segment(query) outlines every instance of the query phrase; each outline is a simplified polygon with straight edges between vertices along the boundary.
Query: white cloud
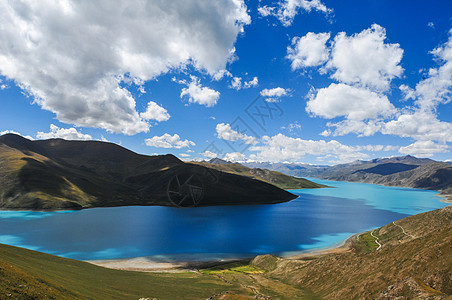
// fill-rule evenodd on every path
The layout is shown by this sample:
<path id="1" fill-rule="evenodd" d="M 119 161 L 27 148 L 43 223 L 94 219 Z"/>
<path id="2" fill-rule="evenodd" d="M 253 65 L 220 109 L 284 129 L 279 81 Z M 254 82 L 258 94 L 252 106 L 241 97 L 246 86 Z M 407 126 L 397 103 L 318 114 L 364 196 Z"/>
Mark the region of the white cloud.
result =
<path id="1" fill-rule="evenodd" d="M 254 87 L 258 86 L 258 77 L 253 77 L 253 79 L 244 83 L 244 88 L 247 88 Z"/>
<path id="2" fill-rule="evenodd" d="M 421 110 L 435 110 L 435 107 L 439 104 L 449 103 L 452 98 L 452 28 L 449 32 L 449 38 L 447 42 L 439 47 L 431 51 L 435 59 L 440 65 L 438 68 L 431 68 L 428 73 L 428 77 L 417 84 L 415 90 L 411 90 L 410 98 L 416 98 L 416 103 Z"/>
<path id="3" fill-rule="evenodd" d="M 430 28 L 435 29 L 435 24 L 432 22 L 428 22 L 427 26 Z"/>
<path id="4" fill-rule="evenodd" d="M 191 76 L 191 82 L 189 83 L 187 88 L 183 88 L 181 91 L 180 97 L 188 96 L 189 103 L 197 103 L 201 105 L 205 105 L 206 107 L 210 107 L 215 106 L 220 96 L 220 92 L 214 90 L 207 87 L 203 87 L 200 82 L 200 79 L 194 76 Z"/>
<path id="5" fill-rule="evenodd" d="M 232 74 L 228 71 L 224 69 L 222 69 L 213 74 L 212 78 L 214 79 L 212 80 L 218 81 L 224 78 L 225 77 L 232 77 Z"/>
<path id="6" fill-rule="evenodd" d="M 242 153 L 238 152 L 234 152 L 230 153 L 226 153 L 224 157 L 224 160 L 232 162 L 240 162 L 244 160 L 246 156 Z"/>
<path id="7" fill-rule="evenodd" d="M 419 141 L 425 141 L 429 140 L 438 141 L 442 143 L 452 142 L 452 123 L 440 121 L 433 113 L 429 112 L 417 111 L 413 112 L 408 112 L 399 116 L 394 120 L 387 122 L 382 129 L 382 133 L 404 137 L 409 137 Z"/>
<path id="8" fill-rule="evenodd" d="M 263 17 L 267 17 L 268 16 L 273 15 L 276 8 L 274 7 L 270 7 L 266 5 L 265 5 L 261 7 L 258 7 L 258 14 Z"/>
<path id="9" fill-rule="evenodd" d="M 0 17 L 2 24 L 0 35 L 0 74 L 12 80 L 25 91 L 33 96 L 35 102 L 44 109 L 55 113 L 58 120 L 79 126 L 103 128 L 112 132 L 131 134 L 149 131 L 149 123 L 141 118 L 136 109 L 135 99 L 128 90 L 119 84 L 125 75 L 144 81 L 150 80 L 171 70 L 191 65 L 200 70 L 205 70 L 211 75 L 224 68 L 234 54 L 234 44 L 239 33 L 243 31 L 243 25 L 251 23 L 244 1 L 238 0 L 202 1 L 198 0 L 186 0 L 172 1 L 170 6 L 164 1 L 119 0 L 114 3 L 98 1 L 41 1 L 25 0 L 20 2 L 0 1 Z"/>
<path id="10" fill-rule="evenodd" d="M 355 146 L 354 148 L 358 151 L 381 152 L 379 151 L 394 151 L 399 150 L 400 147 L 399 146 L 389 145 L 365 145 L 363 146 Z"/>
<path id="11" fill-rule="evenodd" d="M 342 121 L 334 123 L 335 122 L 328 122 L 327 126 L 331 128 L 336 128 L 332 132 L 329 128 L 320 134 L 323 136 L 331 136 L 329 135 L 337 136 L 341 136 L 353 133 L 358 135 L 358 137 L 371 136 L 375 134 L 381 130 L 385 123 L 381 120 L 369 120 L 365 121 L 361 120 L 353 120 L 347 119 Z"/>
<path id="12" fill-rule="evenodd" d="M 330 33 L 321 33 L 317 34 L 310 32 L 302 37 L 294 37 L 292 40 L 292 47 L 288 46 L 287 49 L 287 57 L 291 62 L 291 66 L 292 70 L 296 70 L 302 68 L 309 67 L 313 67 L 321 65 L 327 61 L 329 57 L 329 50 L 326 43 L 330 37 Z"/>
<path id="13" fill-rule="evenodd" d="M 8 86 L 7 85 L 3 83 L 2 79 L 0 79 L 0 90 L 3 90 L 7 88 Z"/>
<path id="14" fill-rule="evenodd" d="M 344 145 L 335 140 L 328 141 L 320 140 L 319 141 L 288 137 L 282 134 L 278 134 L 272 137 L 264 136 L 262 139 L 262 145 L 253 146 L 248 150 L 258 152 L 258 153 L 250 155 L 250 159 L 259 161 L 274 162 L 288 161 L 293 162 L 299 161 L 307 155 L 314 155 L 321 159 L 328 159 L 332 162 L 348 162 L 360 159 L 364 159 L 368 157 L 368 155 L 358 152 L 355 148 Z"/>
<path id="15" fill-rule="evenodd" d="M 19 135 L 30 140 L 34 140 L 34 138 L 28 135 L 23 135 L 20 133 L 16 131 L 12 130 L 2 130 L 4 131 L 0 131 L 0 136 L 6 134 L 14 134 Z"/>
<path id="16" fill-rule="evenodd" d="M 265 89 L 260 92 L 260 95 L 264 97 L 266 97 L 265 101 L 270 102 L 279 102 L 279 99 L 284 96 L 288 96 L 290 92 L 290 89 L 286 89 L 279 87 L 271 89 Z"/>
<path id="17" fill-rule="evenodd" d="M 233 77 L 232 81 L 231 82 L 230 87 L 237 90 L 243 89 L 247 89 L 249 88 L 258 86 L 258 79 L 259 78 L 255 77 L 251 80 L 246 82 L 246 81 L 242 83 L 242 78 L 240 77 Z"/>
<path id="18" fill-rule="evenodd" d="M 178 155 L 182 157 L 184 158 L 186 158 L 190 157 L 190 154 L 185 153 L 181 153 L 181 154 Z"/>
<path id="19" fill-rule="evenodd" d="M 145 120 L 154 120 L 159 122 L 164 121 L 170 120 L 170 116 L 166 109 L 160 106 L 156 103 L 152 101 L 150 101 L 147 106 L 147 108 L 145 112 L 140 113 L 140 117 Z"/>
<path id="20" fill-rule="evenodd" d="M 296 130 L 301 130 L 301 124 L 298 123 L 298 121 L 293 122 L 295 123 L 291 123 L 286 127 L 284 126 L 280 128 L 282 129 L 286 129 L 291 132 L 295 131 Z"/>
<path id="21" fill-rule="evenodd" d="M 60 128 L 57 126 L 51 123 L 50 128 L 50 132 L 44 133 L 46 132 L 37 132 L 37 135 L 36 135 L 38 139 L 48 139 L 59 138 L 67 140 L 92 140 L 92 136 L 88 134 L 84 134 L 78 131 L 74 128 Z"/>
<path id="22" fill-rule="evenodd" d="M 205 152 L 201 153 L 200 154 L 208 158 L 215 158 L 219 156 L 217 154 L 207 150 Z"/>
<path id="23" fill-rule="evenodd" d="M 234 89 L 239 90 L 242 88 L 242 78 L 240 77 L 233 77 L 233 79 L 232 79 L 230 87 Z"/>
<path id="24" fill-rule="evenodd" d="M 403 68 L 399 65 L 403 55 L 403 51 L 398 44 L 389 44 L 385 43 L 386 35 L 386 29 L 374 23 L 370 28 L 348 37 L 344 31 L 335 36 L 331 51 L 331 57 L 326 66 L 326 70 L 331 70 L 335 72 L 330 77 L 341 82 L 351 84 L 357 84 L 381 90 L 388 90 L 391 79 L 402 76 Z"/>
<path id="25" fill-rule="evenodd" d="M 180 149 L 186 147 L 194 146 L 197 145 L 193 142 L 186 139 L 187 140 L 181 140 L 179 135 L 175 133 L 172 137 L 170 134 L 166 133 L 164 135 L 160 136 L 155 136 L 151 138 L 145 139 L 145 143 L 146 145 L 151 147 L 166 148 L 173 148 Z"/>
<path id="26" fill-rule="evenodd" d="M 268 8 L 263 11 L 264 14 L 268 12 L 267 16 L 271 13 L 277 17 L 281 22 L 285 26 L 290 26 L 292 23 L 295 17 L 298 13 L 300 9 L 307 12 L 315 11 L 319 11 L 328 14 L 332 12 L 332 9 L 328 9 L 320 0 L 285 0 L 280 2 L 279 6 L 276 11 Z"/>
<path id="27" fill-rule="evenodd" d="M 246 135 L 247 134 L 240 133 L 236 131 L 231 128 L 230 124 L 220 123 L 221 124 L 217 124 L 216 129 L 217 135 L 219 139 L 221 139 L 229 141 L 233 141 L 233 142 L 241 140 L 246 144 L 256 144 L 257 142 L 256 138 L 255 137 Z"/>
<path id="28" fill-rule="evenodd" d="M 332 83 L 329 87 L 320 89 L 311 93 L 309 101 L 307 103 L 306 110 L 314 115 L 330 119 L 342 116 L 352 120 L 359 120 L 372 119 L 381 116 L 388 116 L 394 113 L 395 109 L 386 96 L 375 93 L 364 88 L 350 86 L 342 83 L 338 84 Z"/>
<path id="29" fill-rule="evenodd" d="M 399 150 L 400 153 L 405 154 L 421 157 L 432 157 L 434 154 L 439 153 L 446 153 L 448 152 L 450 148 L 448 145 L 444 144 L 439 144 L 432 141 L 416 141 L 416 142 L 405 147 L 401 147 Z"/>

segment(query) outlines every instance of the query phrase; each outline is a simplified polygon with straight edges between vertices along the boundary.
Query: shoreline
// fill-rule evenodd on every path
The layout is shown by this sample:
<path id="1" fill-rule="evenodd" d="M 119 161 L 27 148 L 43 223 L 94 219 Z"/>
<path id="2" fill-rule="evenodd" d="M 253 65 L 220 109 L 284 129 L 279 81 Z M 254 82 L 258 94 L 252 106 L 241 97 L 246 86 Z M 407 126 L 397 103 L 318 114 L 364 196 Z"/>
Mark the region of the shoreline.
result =
<path id="1" fill-rule="evenodd" d="M 127 258 L 117 259 L 95 260 L 84 260 L 88 263 L 106 268 L 113 269 L 130 271 L 149 272 L 174 273 L 177 272 L 196 272 L 199 268 L 203 268 L 236 262 L 249 262 L 255 257 L 243 258 L 235 258 L 199 261 L 186 261 L 182 260 L 166 261 L 160 261 L 150 256 L 146 256 L 142 257 Z M 285 259 L 296 260 L 305 260 L 321 256 L 343 254 L 351 252 L 352 250 L 351 246 L 354 239 L 366 232 L 361 232 L 352 235 L 346 239 L 329 247 L 317 248 L 299 251 L 287 252 L 287 255 L 280 256 Z"/>

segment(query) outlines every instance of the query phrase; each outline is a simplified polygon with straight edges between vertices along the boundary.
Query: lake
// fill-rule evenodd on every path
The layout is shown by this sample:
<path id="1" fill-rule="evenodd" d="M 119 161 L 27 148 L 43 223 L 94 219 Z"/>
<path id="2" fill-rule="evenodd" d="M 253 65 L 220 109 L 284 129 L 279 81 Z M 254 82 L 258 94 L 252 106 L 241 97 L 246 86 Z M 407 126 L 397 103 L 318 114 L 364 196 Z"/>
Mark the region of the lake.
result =
<path id="1" fill-rule="evenodd" d="M 379 186 L 370 184 L 339 182 L 310 179 L 316 182 L 326 184 L 335 188 L 291 190 L 298 198 L 290 202 L 270 205 L 225 206 L 190 208 L 181 209 L 155 206 L 141 207 L 135 206 L 129 207 L 99 208 L 76 211 L 52 212 L 0 211 L 0 243 L 22 247 L 61 256 L 82 260 L 107 259 L 148 256 L 160 261 L 181 260 L 204 260 L 246 257 L 270 253 L 281 255 L 291 254 L 305 250 L 327 247 L 337 244 L 353 234 L 379 227 L 401 218 L 447 206 L 435 192 L 415 189 Z"/>

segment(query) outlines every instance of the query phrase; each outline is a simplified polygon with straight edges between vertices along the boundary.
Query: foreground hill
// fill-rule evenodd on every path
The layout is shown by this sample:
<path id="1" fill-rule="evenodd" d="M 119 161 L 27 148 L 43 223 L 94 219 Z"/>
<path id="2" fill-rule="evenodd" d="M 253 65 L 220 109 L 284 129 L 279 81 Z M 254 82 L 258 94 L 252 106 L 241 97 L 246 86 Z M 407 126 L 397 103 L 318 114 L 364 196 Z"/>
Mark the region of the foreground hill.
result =
<path id="1" fill-rule="evenodd" d="M 219 171 L 240 175 L 245 176 L 266 182 L 274 185 L 279 187 L 283 189 L 294 189 L 313 188 L 317 188 L 326 187 L 323 185 L 321 185 L 308 180 L 287 175 L 280 172 L 275 171 L 271 171 L 267 169 L 255 168 L 250 168 L 238 163 L 233 163 L 229 162 L 219 159 L 213 159 L 208 162 L 191 162 L 191 163 L 204 166 L 215 169 Z"/>
<path id="2" fill-rule="evenodd" d="M 140 155 L 115 144 L 97 141 L 69 141 L 58 139 L 31 141 L 17 135 L 7 134 L 0 137 L 0 208 L 17 209 L 76 209 L 109 206 L 140 205 L 161 205 L 183 207 L 212 205 L 278 203 L 297 198 L 293 194 L 265 182 L 242 176 L 222 172 L 202 166 L 184 163 L 172 155 L 150 156 Z"/>
<path id="3" fill-rule="evenodd" d="M 377 299 L 450 299 L 452 292 L 452 206 L 400 220 L 354 238 L 350 250 L 344 254 L 334 254 L 296 259 L 285 259 L 270 255 L 258 256 L 250 262 L 220 263 L 202 267 L 196 266 L 192 272 L 172 273 L 144 273 L 106 269 L 86 263 L 10 246 L 0 245 L 0 298 L 11 299 L 72 299 L 76 298 L 137 299 L 141 298 L 174 299 Z"/>
<path id="4" fill-rule="evenodd" d="M 268 271 L 265 277 L 278 279 L 295 287 L 309 290 L 320 298 L 343 299 L 423 299 L 428 297 L 442 299 L 447 295 L 452 296 L 452 233 L 452 206 L 441 209 L 413 216 L 400 220 L 361 236 L 354 241 L 354 250 L 346 254 L 325 256 L 304 261 L 284 259 L 269 255 L 256 257 L 251 264 Z M 378 243 L 382 244 L 380 250 L 372 235 L 378 237 Z"/>
<path id="5" fill-rule="evenodd" d="M 442 191 L 442 194 L 452 194 L 452 165 L 448 163 L 440 162 L 429 159 L 417 158 L 409 155 L 402 157 L 398 157 L 375 159 L 368 161 L 360 161 L 332 166 L 317 166 L 290 164 L 265 164 L 267 168 L 279 170 L 293 176 L 302 176 L 341 181 L 349 181 L 360 182 L 392 186 L 399 186 Z"/>

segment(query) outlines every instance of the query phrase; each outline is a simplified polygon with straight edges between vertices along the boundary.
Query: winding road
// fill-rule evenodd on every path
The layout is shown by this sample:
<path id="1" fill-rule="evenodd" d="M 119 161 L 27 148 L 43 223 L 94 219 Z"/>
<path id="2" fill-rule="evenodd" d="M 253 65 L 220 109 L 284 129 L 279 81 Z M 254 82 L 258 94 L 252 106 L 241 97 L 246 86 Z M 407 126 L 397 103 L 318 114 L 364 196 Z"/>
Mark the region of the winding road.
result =
<path id="1" fill-rule="evenodd" d="M 416 237 L 411 235 L 407 233 L 406 232 L 403 227 L 395 223 L 395 221 L 391 222 L 396 226 L 400 228 L 401 228 L 401 229 L 403 233 L 404 234 L 409 237 L 415 239 Z"/>
<path id="2" fill-rule="evenodd" d="M 370 234 L 374 239 L 375 237 L 375 241 L 378 245 L 378 248 L 375 250 L 378 251 L 382 246 L 382 245 L 379 241 L 379 239 L 372 233 L 374 232 L 373 230 Z"/>

